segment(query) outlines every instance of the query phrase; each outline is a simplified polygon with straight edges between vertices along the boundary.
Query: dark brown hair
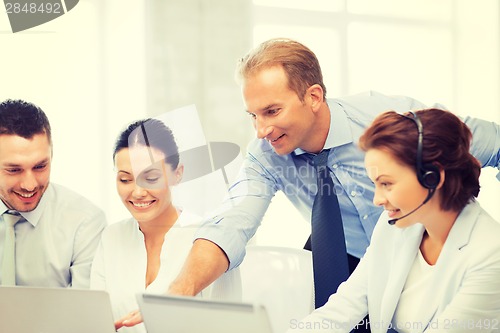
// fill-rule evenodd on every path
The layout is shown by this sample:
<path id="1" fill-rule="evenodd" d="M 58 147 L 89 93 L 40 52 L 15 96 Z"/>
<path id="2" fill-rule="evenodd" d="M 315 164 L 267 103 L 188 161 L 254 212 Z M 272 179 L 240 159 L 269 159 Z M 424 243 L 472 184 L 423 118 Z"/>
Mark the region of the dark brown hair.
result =
<path id="1" fill-rule="evenodd" d="M 0 103 L 0 134 L 13 135 L 21 136 L 26 139 L 31 139 L 34 135 L 41 134 L 46 134 L 50 144 L 52 144 L 51 131 L 51 127 L 48 118 L 41 108 L 32 103 L 27 102 L 23 100 L 15 100 L 9 99 Z"/>
<path id="2" fill-rule="evenodd" d="M 139 120 L 128 125 L 119 135 L 115 143 L 113 154 L 113 161 L 116 155 L 120 150 L 137 145 L 141 145 L 158 149 L 165 155 L 165 163 L 169 164 L 172 168 L 173 171 L 178 167 L 180 158 L 178 148 L 173 134 L 170 128 L 165 125 L 163 121 L 152 118 L 145 119 Z"/>
<path id="3" fill-rule="evenodd" d="M 442 209 L 448 211 L 461 211 L 467 203 L 479 194 L 479 177 L 481 170 L 481 166 L 477 159 L 469 153 L 472 134 L 468 127 L 456 116 L 450 112 L 438 109 L 427 109 L 415 112 L 423 125 L 423 143 L 422 160 L 423 164 L 432 164 L 445 171 L 445 176 L 440 203 Z M 379 149 L 386 151 L 403 164 L 416 169 L 416 163 L 418 136 L 418 131 L 414 121 L 403 116 L 393 111 L 388 111 L 378 116 L 359 139 L 359 145 L 362 150 Z M 409 113 L 404 114 L 413 117 Z"/>

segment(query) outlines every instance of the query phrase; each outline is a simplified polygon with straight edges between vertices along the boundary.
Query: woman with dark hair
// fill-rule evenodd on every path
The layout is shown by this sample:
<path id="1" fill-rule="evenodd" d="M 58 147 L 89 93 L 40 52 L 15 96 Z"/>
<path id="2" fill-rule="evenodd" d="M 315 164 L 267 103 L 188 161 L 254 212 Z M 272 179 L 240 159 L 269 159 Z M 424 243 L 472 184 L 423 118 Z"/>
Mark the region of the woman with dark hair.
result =
<path id="1" fill-rule="evenodd" d="M 119 136 L 114 147 L 113 158 L 115 166 L 117 191 L 123 203 L 133 217 L 111 225 L 105 229 L 92 266 L 91 288 L 107 290 L 110 295 L 117 329 L 128 324 L 122 321 L 137 315 L 136 294 L 142 292 L 164 294 L 168 285 L 178 275 L 191 248 L 195 232 L 202 218 L 176 207 L 172 202 L 171 187 L 176 185 L 181 181 L 184 167 L 180 162 L 179 151 L 172 132 L 162 121 L 155 119 L 146 119 L 131 123 Z M 201 292 L 201 297 L 220 298 L 236 297 L 232 290 L 232 281 L 238 276 L 233 273 L 227 273 L 215 282 L 212 288 L 216 295 L 207 289 Z M 146 332 L 143 324 L 124 328 L 125 332 Z"/>
<path id="2" fill-rule="evenodd" d="M 357 268 L 329 299 L 327 303 L 300 322 L 291 322 L 290 332 L 349 332 L 365 315 L 369 315 L 372 332 L 490 332 L 500 330 L 500 224 L 485 212 L 475 199 L 479 192 L 480 163 L 469 153 L 471 132 L 461 120 L 450 112 L 437 109 L 428 109 L 404 114 L 389 111 L 378 116 L 360 138 L 359 147 L 366 152 L 365 165 L 368 175 L 375 185 L 374 204 L 384 208 L 373 234 L 370 246 Z"/>

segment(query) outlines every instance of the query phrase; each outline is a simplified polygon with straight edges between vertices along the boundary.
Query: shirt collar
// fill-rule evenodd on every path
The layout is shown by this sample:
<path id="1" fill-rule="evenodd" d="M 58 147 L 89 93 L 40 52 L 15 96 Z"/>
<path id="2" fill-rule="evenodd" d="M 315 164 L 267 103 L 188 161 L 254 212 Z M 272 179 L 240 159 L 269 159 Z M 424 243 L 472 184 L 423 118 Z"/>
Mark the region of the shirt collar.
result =
<path id="1" fill-rule="evenodd" d="M 341 105 L 332 100 L 327 101 L 329 107 L 330 113 L 330 129 L 327 136 L 323 149 L 329 149 L 344 145 L 353 142 L 352 134 L 348 118 Z M 298 149 L 294 150 L 295 155 L 300 155 L 308 152 L 305 151 L 300 148 L 296 148 Z"/>
<path id="2" fill-rule="evenodd" d="M 27 221 L 34 227 L 38 224 L 45 207 L 50 200 L 49 196 L 53 195 L 52 194 L 52 188 L 49 184 L 40 201 L 37 207 L 33 210 L 29 212 L 19 212 L 23 218 Z M 0 211 L 2 214 L 9 209 L 4 203 L 4 202 L 0 200 Z"/>

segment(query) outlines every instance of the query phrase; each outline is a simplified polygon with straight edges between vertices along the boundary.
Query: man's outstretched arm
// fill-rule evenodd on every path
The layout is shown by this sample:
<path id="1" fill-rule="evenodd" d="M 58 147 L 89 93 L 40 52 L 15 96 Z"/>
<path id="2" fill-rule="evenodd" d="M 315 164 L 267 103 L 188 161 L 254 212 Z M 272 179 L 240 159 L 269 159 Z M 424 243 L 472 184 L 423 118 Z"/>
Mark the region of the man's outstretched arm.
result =
<path id="1" fill-rule="evenodd" d="M 205 239 L 196 239 L 192 248 L 180 273 L 170 286 L 167 293 L 173 295 L 195 296 L 229 269 L 229 261 L 223 250 L 217 244 Z"/>

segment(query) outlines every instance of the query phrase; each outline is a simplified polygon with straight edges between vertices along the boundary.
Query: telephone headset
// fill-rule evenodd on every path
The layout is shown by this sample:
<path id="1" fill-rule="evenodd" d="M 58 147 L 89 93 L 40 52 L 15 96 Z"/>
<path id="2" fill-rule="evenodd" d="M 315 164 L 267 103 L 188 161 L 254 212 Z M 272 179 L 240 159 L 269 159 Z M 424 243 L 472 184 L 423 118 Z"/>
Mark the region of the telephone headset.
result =
<path id="1" fill-rule="evenodd" d="M 416 172 L 417 178 L 419 182 L 424 188 L 428 189 L 428 194 L 425 200 L 416 208 L 409 213 L 399 218 L 388 220 L 388 223 L 392 225 L 397 221 L 406 217 L 413 213 L 421 207 L 431 199 L 437 187 L 440 182 L 440 172 L 438 167 L 432 164 L 423 164 L 423 125 L 421 121 L 415 112 L 409 111 L 412 117 L 402 114 L 402 116 L 413 121 L 417 127 L 418 133 L 417 153 L 416 160 Z"/>
<path id="2" fill-rule="evenodd" d="M 423 164 L 423 127 L 422 123 L 416 113 L 412 111 L 409 112 L 414 116 L 412 117 L 402 115 L 405 117 L 412 120 L 416 124 L 418 131 L 418 140 L 416 162 L 416 172 L 419 183 L 424 187 L 430 190 L 434 191 L 438 185 L 440 181 L 440 173 L 438 167 L 432 164 Z"/>

